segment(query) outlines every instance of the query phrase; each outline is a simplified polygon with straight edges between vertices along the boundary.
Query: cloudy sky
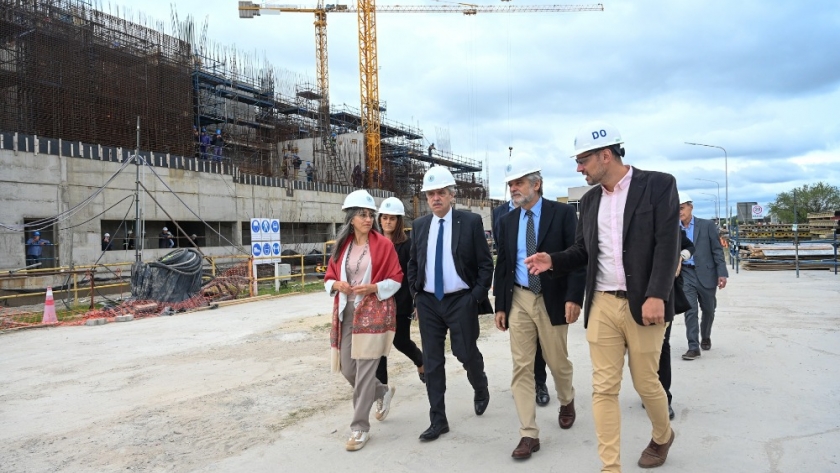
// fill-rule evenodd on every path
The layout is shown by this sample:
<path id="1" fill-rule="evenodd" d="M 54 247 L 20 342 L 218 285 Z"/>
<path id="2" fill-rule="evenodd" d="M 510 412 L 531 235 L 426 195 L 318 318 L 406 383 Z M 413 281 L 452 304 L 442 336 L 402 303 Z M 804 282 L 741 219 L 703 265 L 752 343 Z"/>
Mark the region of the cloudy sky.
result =
<path id="1" fill-rule="evenodd" d="M 448 133 L 453 153 L 488 162 L 492 197 L 503 196 L 503 172 L 511 145 L 514 159 L 542 165 L 548 197 L 566 196 L 568 187 L 586 185 L 571 160 L 574 136 L 579 126 L 589 120 L 604 119 L 619 128 L 626 142 L 628 164 L 675 174 L 681 190 L 691 193 L 698 216 L 713 217 L 717 188 L 719 182 L 721 207 L 725 208 L 726 180 L 724 152 L 718 149 L 685 145 L 687 141 L 724 147 L 728 154 L 729 207 L 740 201 L 771 202 L 776 194 L 806 183 L 824 182 L 840 186 L 840 5 L 834 0 L 723 1 L 719 0 L 617 0 L 604 2 L 604 12 L 487 14 L 469 17 L 458 14 L 381 14 L 377 16 L 380 99 L 387 102 L 387 119 L 421 127 L 431 143 Z M 177 0 L 175 8 L 181 18 L 191 14 L 199 24 L 207 20 L 209 39 L 267 59 L 278 67 L 314 81 L 315 67 L 313 15 L 301 13 L 265 16 L 250 20 L 239 20 L 236 0 Z M 328 19 L 331 102 L 358 106 L 360 99 L 355 14 L 331 14 Z M 136 17 L 140 12 L 170 24 L 170 0 L 112 1 L 111 5 L 129 6 Z M 522 0 L 513 5 L 549 4 Z M 412 0 L 389 3 L 436 3 Z"/>

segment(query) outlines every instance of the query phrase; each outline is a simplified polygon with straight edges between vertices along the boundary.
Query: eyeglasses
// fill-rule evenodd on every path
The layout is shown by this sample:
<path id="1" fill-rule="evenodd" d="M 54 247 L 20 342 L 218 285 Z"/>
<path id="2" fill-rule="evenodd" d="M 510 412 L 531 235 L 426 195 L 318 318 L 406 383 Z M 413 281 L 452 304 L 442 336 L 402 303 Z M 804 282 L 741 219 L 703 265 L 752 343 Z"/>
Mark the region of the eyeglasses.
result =
<path id="1" fill-rule="evenodd" d="M 375 217 L 375 213 L 371 212 L 366 212 L 362 211 L 357 214 L 357 216 L 363 219 L 368 219 L 366 218 L 374 219 Z"/>
<path id="2" fill-rule="evenodd" d="M 596 153 L 601 150 L 596 150 L 588 153 L 583 156 L 583 157 L 575 159 L 576 164 L 580 165 L 584 165 L 589 159 L 592 155 L 596 154 Z"/>

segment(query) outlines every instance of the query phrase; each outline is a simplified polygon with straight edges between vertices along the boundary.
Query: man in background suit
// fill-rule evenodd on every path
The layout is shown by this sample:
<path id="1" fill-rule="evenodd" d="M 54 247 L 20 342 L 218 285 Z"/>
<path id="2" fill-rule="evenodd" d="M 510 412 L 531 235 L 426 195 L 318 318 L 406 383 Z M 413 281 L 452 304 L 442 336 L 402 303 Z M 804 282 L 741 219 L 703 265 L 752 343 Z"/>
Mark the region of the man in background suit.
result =
<path id="1" fill-rule="evenodd" d="M 422 342 L 427 393 L 430 405 L 430 426 L 420 436 L 421 440 L 430 441 L 449 431 L 444 399 L 446 389 L 444 348 L 447 331 L 449 332 L 452 352 L 466 370 L 468 379 L 474 391 L 474 412 L 479 416 L 484 413 L 489 403 L 489 392 L 483 357 L 476 344 L 479 334 L 478 314 L 493 312 L 488 300 L 488 292 L 492 281 L 493 261 L 486 241 L 481 216 L 472 213 L 455 210 L 451 207 L 455 196 L 455 179 L 445 167 L 436 166 L 425 172 L 422 190 L 433 213 L 414 220 L 408 273 L 409 287 L 415 302 Z"/>
<path id="2" fill-rule="evenodd" d="M 543 356 L 539 341 L 538 340 L 534 362 L 535 396 L 537 405 L 542 406 L 546 406 L 550 401 L 550 395 L 546 383 L 547 377 L 546 366 L 546 362 Z M 513 199 L 494 208 L 491 214 L 491 222 L 493 233 L 493 237 L 498 251 L 498 236 L 501 230 L 499 223 L 502 217 L 517 208 Z M 540 189 L 540 194 L 542 193 L 542 189 Z"/>
<path id="3" fill-rule="evenodd" d="M 529 167 L 515 169 L 510 163 L 505 173 L 513 201 L 518 207 L 500 219 L 494 289 L 496 308 L 495 324 L 501 332 L 509 329 L 513 369 L 511 388 L 520 422 L 520 441 L 511 456 L 516 459 L 527 459 L 540 448 L 534 396 L 534 352 L 542 344 L 545 358 L 550 367 L 560 405 L 558 419 L 561 429 L 571 429 L 576 417 L 574 405 L 573 364 L 569 359 L 567 346 L 568 324 L 576 321 L 579 316 L 583 298 L 585 275 L 582 267 L 567 276 L 552 278 L 548 274 L 530 276 L 523 260 L 538 251 L 551 252 L 561 251 L 573 245 L 577 219 L 574 208 L 566 204 L 542 199 L 543 180 L 539 168 Z"/>
<path id="4" fill-rule="evenodd" d="M 652 438 L 637 463 L 641 468 L 652 468 L 664 464 L 675 435 L 670 423 L 666 393 L 656 374 L 666 326 L 674 317 L 674 278 L 680 250 L 678 202 L 675 178 L 668 174 L 637 169 L 623 164 L 623 141 L 617 129 L 605 122 L 592 122 L 583 126 L 576 135 L 575 144 L 577 171 L 583 173 L 588 185 L 599 184 L 581 198 L 580 214 L 574 246 L 554 254 L 538 253 L 526 259 L 531 275 L 553 270 L 555 277 L 586 266 L 585 324 L 593 372 L 593 390 L 592 407 L 603 472 L 620 472 L 620 408 L 618 398 L 626 352 L 634 387 L 642 400 L 652 425 Z"/>
<path id="5" fill-rule="evenodd" d="M 688 194 L 679 193 L 680 205 L 680 226 L 694 245 L 695 249 L 693 256 L 682 263 L 683 288 L 691 308 L 685 312 L 686 334 L 688 342 L 688 351 L 681 357 L 685 360 L 694 360 L 701 356 L 700 349 L 711 350 L 711 331 L 716 309 L 716 289 L 725 289 L 727 282 L 728 274 L 717 229 L 713 221 L 693 217 L 693 202 Z M 703 316 L 698 328 L 698 300 Z"/>

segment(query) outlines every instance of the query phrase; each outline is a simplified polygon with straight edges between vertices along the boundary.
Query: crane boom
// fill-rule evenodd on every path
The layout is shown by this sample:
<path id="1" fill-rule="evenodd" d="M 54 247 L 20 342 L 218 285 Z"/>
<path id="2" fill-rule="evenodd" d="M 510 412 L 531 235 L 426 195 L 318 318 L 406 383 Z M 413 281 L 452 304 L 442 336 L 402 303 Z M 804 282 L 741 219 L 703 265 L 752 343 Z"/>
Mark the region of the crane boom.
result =
<path id="1" fill-rule="evenodd" d="M 264 2 L 259 4 L 248 1 L 239 1 L 239 18 L 253 18 L 262 14 L 297 13 L 314 13 L 316 17 L 316 46 L 318 83 L 321 100 L 319 109 L 321 120 L 326 119 L 326 132 L 329 126 L 328 70 L 327 60 L 326 13 L 356 13 L 358 17 L 360 70 L 361 119 L 365 134 L 367 181 L 369 188 L 379 183 L 382 167 L 381 159 L 380 114 L 376 29 L 376 13 L 460 13 L 466 15 L 476 15 L 480 13 L 533 13 L 550 12 L 559 13 L 604 11 L 604 4 L 574 5 L 481 5 L 462 3 L 447 5 L 376 5 L 374 0 L 358 0 L 358 6 L 337 4 L 324 5 L 323 0 L 319 0 L 316 8 Z"/>

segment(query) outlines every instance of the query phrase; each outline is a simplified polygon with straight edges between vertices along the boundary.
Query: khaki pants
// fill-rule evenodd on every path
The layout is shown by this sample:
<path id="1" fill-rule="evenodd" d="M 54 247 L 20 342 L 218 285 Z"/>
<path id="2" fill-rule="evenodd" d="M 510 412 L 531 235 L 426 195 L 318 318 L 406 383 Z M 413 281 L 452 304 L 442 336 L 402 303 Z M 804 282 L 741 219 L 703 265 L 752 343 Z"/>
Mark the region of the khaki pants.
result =
<path id="1" fill-rule="evenodd" d="M 628 355 L 630 372 L 635 389 L 645 405 L 647 414 L 652 424 L 652 439 L 659 444 L 667 443 L 671 433 L 667 397 L 657 375 L 659 360 L 666 325 L 641 326 L 637 324 L 632 316 L 626 299 L 595 291 L 588 321 L 586 336 L 589 343 L 593 372 L 593 397 L 592 408 L 599 445 L 599 454 L 603 464 L 602 472 L 620 472 L 620 435 L 621 423 L 618 396 L 622 379 L 625 351 Z"/>
<path id="2" fill-rule="evenodd" d="M 567 405 L 574 399 L 573 376 L 573 366 L 568 357 L 567 341 L 568 325 L 553 326 L 546 311 L 543 296 L 515 286 L 511 309 L 508 320 L 513 367 L 513 374 L 511 388 L 520 422 L 520 436 L 525 437 L 539 438 L 539 429 L 535 421 L 536 411 L 534 370 L 534 361 L 538 339 L 546 363 L 551 371 L 560 405 Z"/>
<path id="3" fill-rule="evenodd" d="M 340 348 L 340 361 L 342 374 L 354 388 L 353 398 L 354 414 L 351 424 L 351 430 L 370 431 L 369 417 L 371 408 L 375 400 L 383 398 L 388 388 L 377 380 L 375 376 L 377 367 L 379 363 L 379 358 L 368 360 L 355 360 L 351 358 L 353 317 L 354 306 L 353 301 L 349 300 L 343 313 L 343 320 L 341 324 L 342 337 Z"/>

